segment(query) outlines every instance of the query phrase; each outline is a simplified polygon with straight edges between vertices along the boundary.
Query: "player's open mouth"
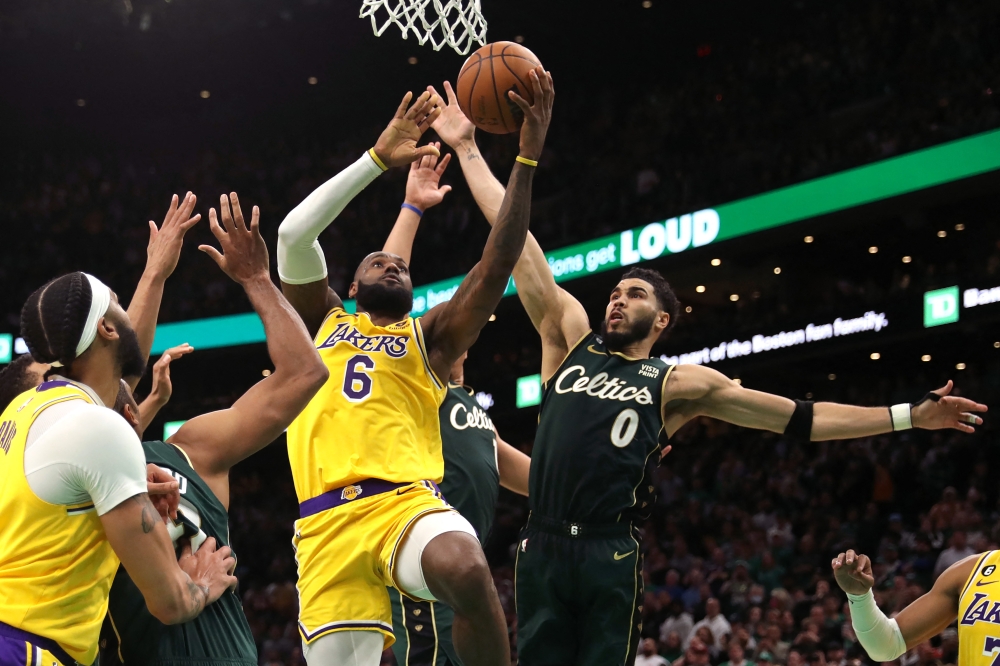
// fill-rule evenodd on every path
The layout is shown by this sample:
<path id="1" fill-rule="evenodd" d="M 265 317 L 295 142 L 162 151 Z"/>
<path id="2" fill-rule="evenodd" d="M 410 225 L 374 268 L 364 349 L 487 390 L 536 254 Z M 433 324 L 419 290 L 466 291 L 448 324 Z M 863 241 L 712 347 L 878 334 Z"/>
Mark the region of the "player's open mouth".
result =
<path id="1" fill-rule="evenodd" d="M 386 281 L 391 281 L 401 285 L 401 281 L 396 275 L 388 274 L 381 277 L 380 279 Z"/>
<path id="2" fill-rule="evenodd" d="M 615 311 L 610 315 L 608 319 L 609 323 L 613 323 L 625 320 L 624 319 L 624 315 L 619 311 Z"/>

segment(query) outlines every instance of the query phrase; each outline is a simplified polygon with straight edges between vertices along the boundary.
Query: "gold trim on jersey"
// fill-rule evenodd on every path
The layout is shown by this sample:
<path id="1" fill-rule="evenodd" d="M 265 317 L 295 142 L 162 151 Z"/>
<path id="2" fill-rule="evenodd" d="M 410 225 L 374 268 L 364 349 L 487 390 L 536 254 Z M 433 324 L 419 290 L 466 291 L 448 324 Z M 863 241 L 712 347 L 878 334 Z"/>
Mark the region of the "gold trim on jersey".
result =
<path id="1" fill-rule="evenodd" d="M 447 383 L 440 380 L 434 371 L 430 363 L 429 355 L 425 345 L 422 327 L 418 318 L 413 318 L 413 324 L 414 336 L 422 359 L 424 363 L 425 368 L 438 389 L 446 389 Z"/>
<path id="2" fill-rule="evenodd" d="M 121 650 L 122 642 L 121 637 L 114 620 L 109 606 L 107 614 L 113 630 L 118 641 L 117 651 L 118 657 L 121 663 L 124 664 L 124 659 Z"/>
<path id="3" fill-rule="evenodd" d="M 979 572 L 982 565 L 994 551 L 987 551 L 980 556 L 971 572 L 959 597 L 960 604 Z"/>

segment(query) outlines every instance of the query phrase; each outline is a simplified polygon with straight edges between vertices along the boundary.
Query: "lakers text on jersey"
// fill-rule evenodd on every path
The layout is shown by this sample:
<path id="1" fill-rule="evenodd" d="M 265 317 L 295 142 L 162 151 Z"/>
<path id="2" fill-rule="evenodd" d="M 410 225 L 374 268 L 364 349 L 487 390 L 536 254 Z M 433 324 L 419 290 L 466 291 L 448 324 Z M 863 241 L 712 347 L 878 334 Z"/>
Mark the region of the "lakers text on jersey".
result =
<path id="1" fill-rule="evenodd" d="M 959 601 L 958 626 L 959 650 L 959 663 L 965 666 L 992 666 L 1000 657 L 1000 588 L 996 588 L 1000 580 L 1000 551 L 995 550 L 982 554 L 965 586 Z"/>
<path id="2" fill-rule="evenodd" d="M 50 651 L 63 651 L 78 662 L 91 665 L 97 655 L 100 627 L 106 612 L 112 579 L 119 562 L 105 536 L 103 527 L 92 504 L 76 506 L 53 505 L 39 499 L 30 488 L 24 473 L 24 453 L 29 427 L 47 407 L 69 400 L 93 401 L 83 389 L 68 381 L 48 381 L 15 399 L 0 416 L 0 526 L 0 606 L 3 610 L 2 623 L 42 638 L 41 642 L 26 639 L 37 646 L 53 640 L 58 646 L 49 647 Z M 63 663 L 73 663 L 62 657 Z"/>

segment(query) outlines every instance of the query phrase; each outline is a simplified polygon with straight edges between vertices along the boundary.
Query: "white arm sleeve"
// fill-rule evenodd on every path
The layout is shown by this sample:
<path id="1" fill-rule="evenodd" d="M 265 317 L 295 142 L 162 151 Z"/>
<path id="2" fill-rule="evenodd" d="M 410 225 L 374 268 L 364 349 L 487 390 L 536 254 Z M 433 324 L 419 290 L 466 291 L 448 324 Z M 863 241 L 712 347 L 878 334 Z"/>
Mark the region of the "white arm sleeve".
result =
<path id="1" fill-rule="evenodd" d="M 367 152 L 361 158 L 315 190 L 301 203 L 289 213 L 279 227 L 277 251 L 279 276 L 282 282 L 289 284 L 303 284 L 318 281 L 328 276 L 324 254 L 317 239 L 319 235 L 361 191 L 383 172 Z"/>
<path id="2" fill-rule="evenodd" d="M 870 589 L 865 595 L 847 595 L 850 602 L 850 612 L 853 627 L 860 643 L 870 657 L 877 662 L 892 662 L 906 652 L 906 644 L 895 619 L 888 619 L 875 603 L 873 594 Z"/>
<path id="3" fill-rule="evenodd" d="M 104 407 L 73 401 L 75 408 L 32 439 L 25 452 L 24 469 L 29 486 L 39 498 L 52 504 L 71 505 L 93 502 L 98 515 L 103 515 L 129 498 L 147 491 L 145 456 L 138 437 L 121 416 Z M 34 426 L 28 436 L 36 435 Z"/>

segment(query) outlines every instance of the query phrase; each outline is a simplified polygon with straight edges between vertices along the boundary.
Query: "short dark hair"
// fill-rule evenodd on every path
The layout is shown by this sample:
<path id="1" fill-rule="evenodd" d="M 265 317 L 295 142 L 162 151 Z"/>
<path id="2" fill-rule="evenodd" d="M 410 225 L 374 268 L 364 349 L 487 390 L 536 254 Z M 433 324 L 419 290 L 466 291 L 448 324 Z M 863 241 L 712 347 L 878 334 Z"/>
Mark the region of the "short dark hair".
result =
<path id="1" fill-rule="evenodd" d="M 669 323 L 663 334 L 668 333 L 674 326 L 679 315 L 680 305 L 676 295 L 667 281 L 659 272 L 648 268 L 633 267 L 623 275 L 621 279 L 640 279 L 650 284 L 653 288 L 656 299 L 660 309 L 670 315 Z"/>
<path id="2" fill-rule="evenodd" d="M 33 358 L 40 363 L 51 363 L 58 361 L 68 368 L 76 356 L 76 348 L 82 334 L 91 305 L 93 295 L 90 283 L 82 272 L 74 272 L 54 279 L 30 295 L 21 312 L 21 334 Z"/>
<path id="3" fill-rule="evenodd" d="M 4 410 L 19 395 L 37 386 L 38 382 L 28 371 L 34 359 L 28 353 L 15 359 L 5 368 L 0 373 L 0 411 Z"/>

